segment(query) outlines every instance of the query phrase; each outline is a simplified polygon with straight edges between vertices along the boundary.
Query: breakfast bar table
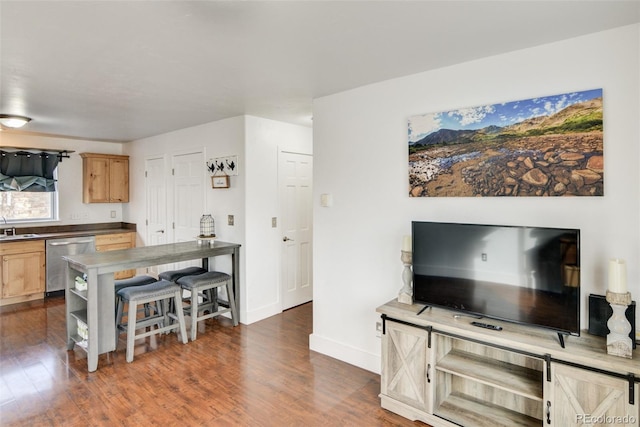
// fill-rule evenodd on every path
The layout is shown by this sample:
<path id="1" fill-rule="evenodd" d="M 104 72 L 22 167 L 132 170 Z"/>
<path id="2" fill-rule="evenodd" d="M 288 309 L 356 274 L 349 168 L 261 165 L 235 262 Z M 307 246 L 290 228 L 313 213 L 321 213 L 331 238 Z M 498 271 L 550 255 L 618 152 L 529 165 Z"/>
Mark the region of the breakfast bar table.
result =
<path id="1" fill-rule="evenodd" d="M 66 263 L 67 281 L 65 289 L 67 332 L 67 347 L 70 351 L 77 344 L 86 350 L 89 373 L 98 369 L 98 355 L 116 350 L 115 317 L 114 273 L 123 270 L 201 259 L 203 268 L 209 270 L 209 258 L 225 255 L 230 255 L 232 259 L 232 278 L 236 303 L 239 313 L 239 244 L 217 241 L 203 243 L 196 241 L 192 241 L 141 247 L 112 251 L 64 256 Z M 87 290 L 76 289 L 75 278 L 86 274 Z"/>

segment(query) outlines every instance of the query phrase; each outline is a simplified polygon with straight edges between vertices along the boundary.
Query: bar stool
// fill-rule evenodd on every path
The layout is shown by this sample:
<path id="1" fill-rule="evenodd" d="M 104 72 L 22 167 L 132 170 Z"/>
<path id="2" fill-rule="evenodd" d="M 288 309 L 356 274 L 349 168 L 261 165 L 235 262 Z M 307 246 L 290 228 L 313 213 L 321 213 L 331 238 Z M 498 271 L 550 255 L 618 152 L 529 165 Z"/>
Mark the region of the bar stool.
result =
<path id="1" fill-rule="evenodd" d="M 154 277 L 146 275 L 139 275 L 131 278 L 115 280 L 114 283 L 116 311 L 117 316 L 117 310 L 118 304 L 120 299 L 118 295 L 118 291 L 126 287 L 139 286 L 146 285 L 158 281 Z M 144 305 L 145 315 L 149 317 L 149 305 L 148 303 Z"/>
<path id="2" fill-rule="evenodd" d="M 225 313 L 230 312 L 234 327 L 238 325 L 238 318 L 231 276 L 225 273 L 214 271 L 209 271 L 198 275 L 190 275 L 181 277 L 177 281 L 181 288 L 191 292 L 190 302 L 189 307 L 185 307 L 185 313 L 191 315 L 191 340 L 195 342 L 197 334 L 197 322 L 218 316 Z M 228 307 L 220 308 L 217 296 L 217 287 L 226 287 L 228 298 Z M 200 316 L 199 312 L 209 310 L 209 313 Z M 199 297 L 204 296 L 203 304 L 199 304 Z"/>
<path id="3" fill-rule="evenodd" d="M 140 286 L 156 282 L 158 280 L 153 277 L 146 275 L 138 275 L 140 276 L 135 276 L 131 278 L 126 279 L 114 280 L 114 287 L 116 295 L 120 289 L 127 287 L 136 286 Z"/>
<path id="4" fill-rule="evenodd" d="M 163 272 L 158 275 L 159 279 L 168 281 L 172 282 L 176 282 L 180 278 L 184 276 L 191 275 L 196 275 L 204 273 L 208 271 L 204 268 L 192 266 L 194 267 L 187 267 L 182 269 L 176 270 L 172 270 Z"/>
<path id="5" fill-rule="evenodd" d="M 155 334 L 166 333 L 173 330 L 179 329 L 184 344 L 188 343 L 181 296 L 181 287 L 174 283 L 164 280 L 145 285 L 123 288 L 118 291 L 119 299 L 116 320 L 116 344 L 120 331 L 127 331 L 126 361 L 129 363 L 133 361 L 135 339 L 142 338 Z M 158 301 L 153 314 L 146 315 L 141 319 L 137 319 L 138 305 L 150 303 L 150 302 Z M 129 303 L 126 325 L 122 323 L 124 303 Z M 176 309 L 176 313 L 169 312 L 167 300 L 174 302 Z M 144 333 L 136 334 L 136 330 L 145 329 Z M 147 326 L 151 327 L 147 333 L 146 329 Z M 170 321 L 176 320 L 177 324 Z M 157 326 L 156 330 L 152 326 Z"/>
<path id="6" fill-rule="evenodd" d="M 163 272 L 158 275 L 159 279 L 166 280 L 171 282 L 175 282 L 182 277 L 190 275 L 196 275 L 201 274 L 207 272 L 207 270 L 200 267 L 192 266 L 176 270 L 171 270 Z M 173 309 L 173 307 L 170 308 Z"/>

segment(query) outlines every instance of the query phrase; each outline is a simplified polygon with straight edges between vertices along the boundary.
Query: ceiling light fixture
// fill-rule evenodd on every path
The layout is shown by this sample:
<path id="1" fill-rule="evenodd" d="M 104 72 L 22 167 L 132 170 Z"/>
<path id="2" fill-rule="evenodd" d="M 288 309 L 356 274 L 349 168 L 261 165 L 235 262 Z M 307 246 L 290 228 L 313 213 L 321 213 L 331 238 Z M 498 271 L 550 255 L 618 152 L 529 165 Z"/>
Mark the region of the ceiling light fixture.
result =
<path id="1" fill-rule="evenodd" d="M 31 121 L 31 118 L 23 116 L 3 114 L 0 114 L 0 125 L 9 128 L 19 128 L 23 126 L 27 123 Z"/>

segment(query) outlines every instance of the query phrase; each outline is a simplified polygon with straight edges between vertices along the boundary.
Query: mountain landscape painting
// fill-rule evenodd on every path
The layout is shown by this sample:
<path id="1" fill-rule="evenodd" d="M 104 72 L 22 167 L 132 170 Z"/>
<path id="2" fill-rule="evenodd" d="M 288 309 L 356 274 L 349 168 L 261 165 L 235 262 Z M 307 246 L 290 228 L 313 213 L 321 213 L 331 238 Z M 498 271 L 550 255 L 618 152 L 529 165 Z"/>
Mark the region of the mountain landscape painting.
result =
<path id="1" fill-rule="evenodd" d="M 414 197 L 566 196 L 604 196 L 603 123 L 602 88 L 510 102 L 474 107 L 410 117 L 408 124 L 409 160 L 409 196 Z"/>

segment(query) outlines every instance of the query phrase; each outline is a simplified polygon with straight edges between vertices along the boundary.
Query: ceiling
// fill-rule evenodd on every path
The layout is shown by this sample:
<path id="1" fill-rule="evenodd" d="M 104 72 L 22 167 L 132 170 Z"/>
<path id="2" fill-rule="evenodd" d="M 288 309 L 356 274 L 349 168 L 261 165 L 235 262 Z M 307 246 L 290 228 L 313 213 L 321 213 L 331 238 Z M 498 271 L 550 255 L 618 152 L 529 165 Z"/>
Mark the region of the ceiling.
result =
<path id="1" fill-rule="evenodd" d="M 311 126 L 312 99 L 377 82 L 489 56 L 640 22 L 640 1 L 541 1 L 282 1 L 0 1 L 0 113 L 25 115 L 33 119 L 21 132 L 120 142 L 125 142 L 244 114 Z"/>

